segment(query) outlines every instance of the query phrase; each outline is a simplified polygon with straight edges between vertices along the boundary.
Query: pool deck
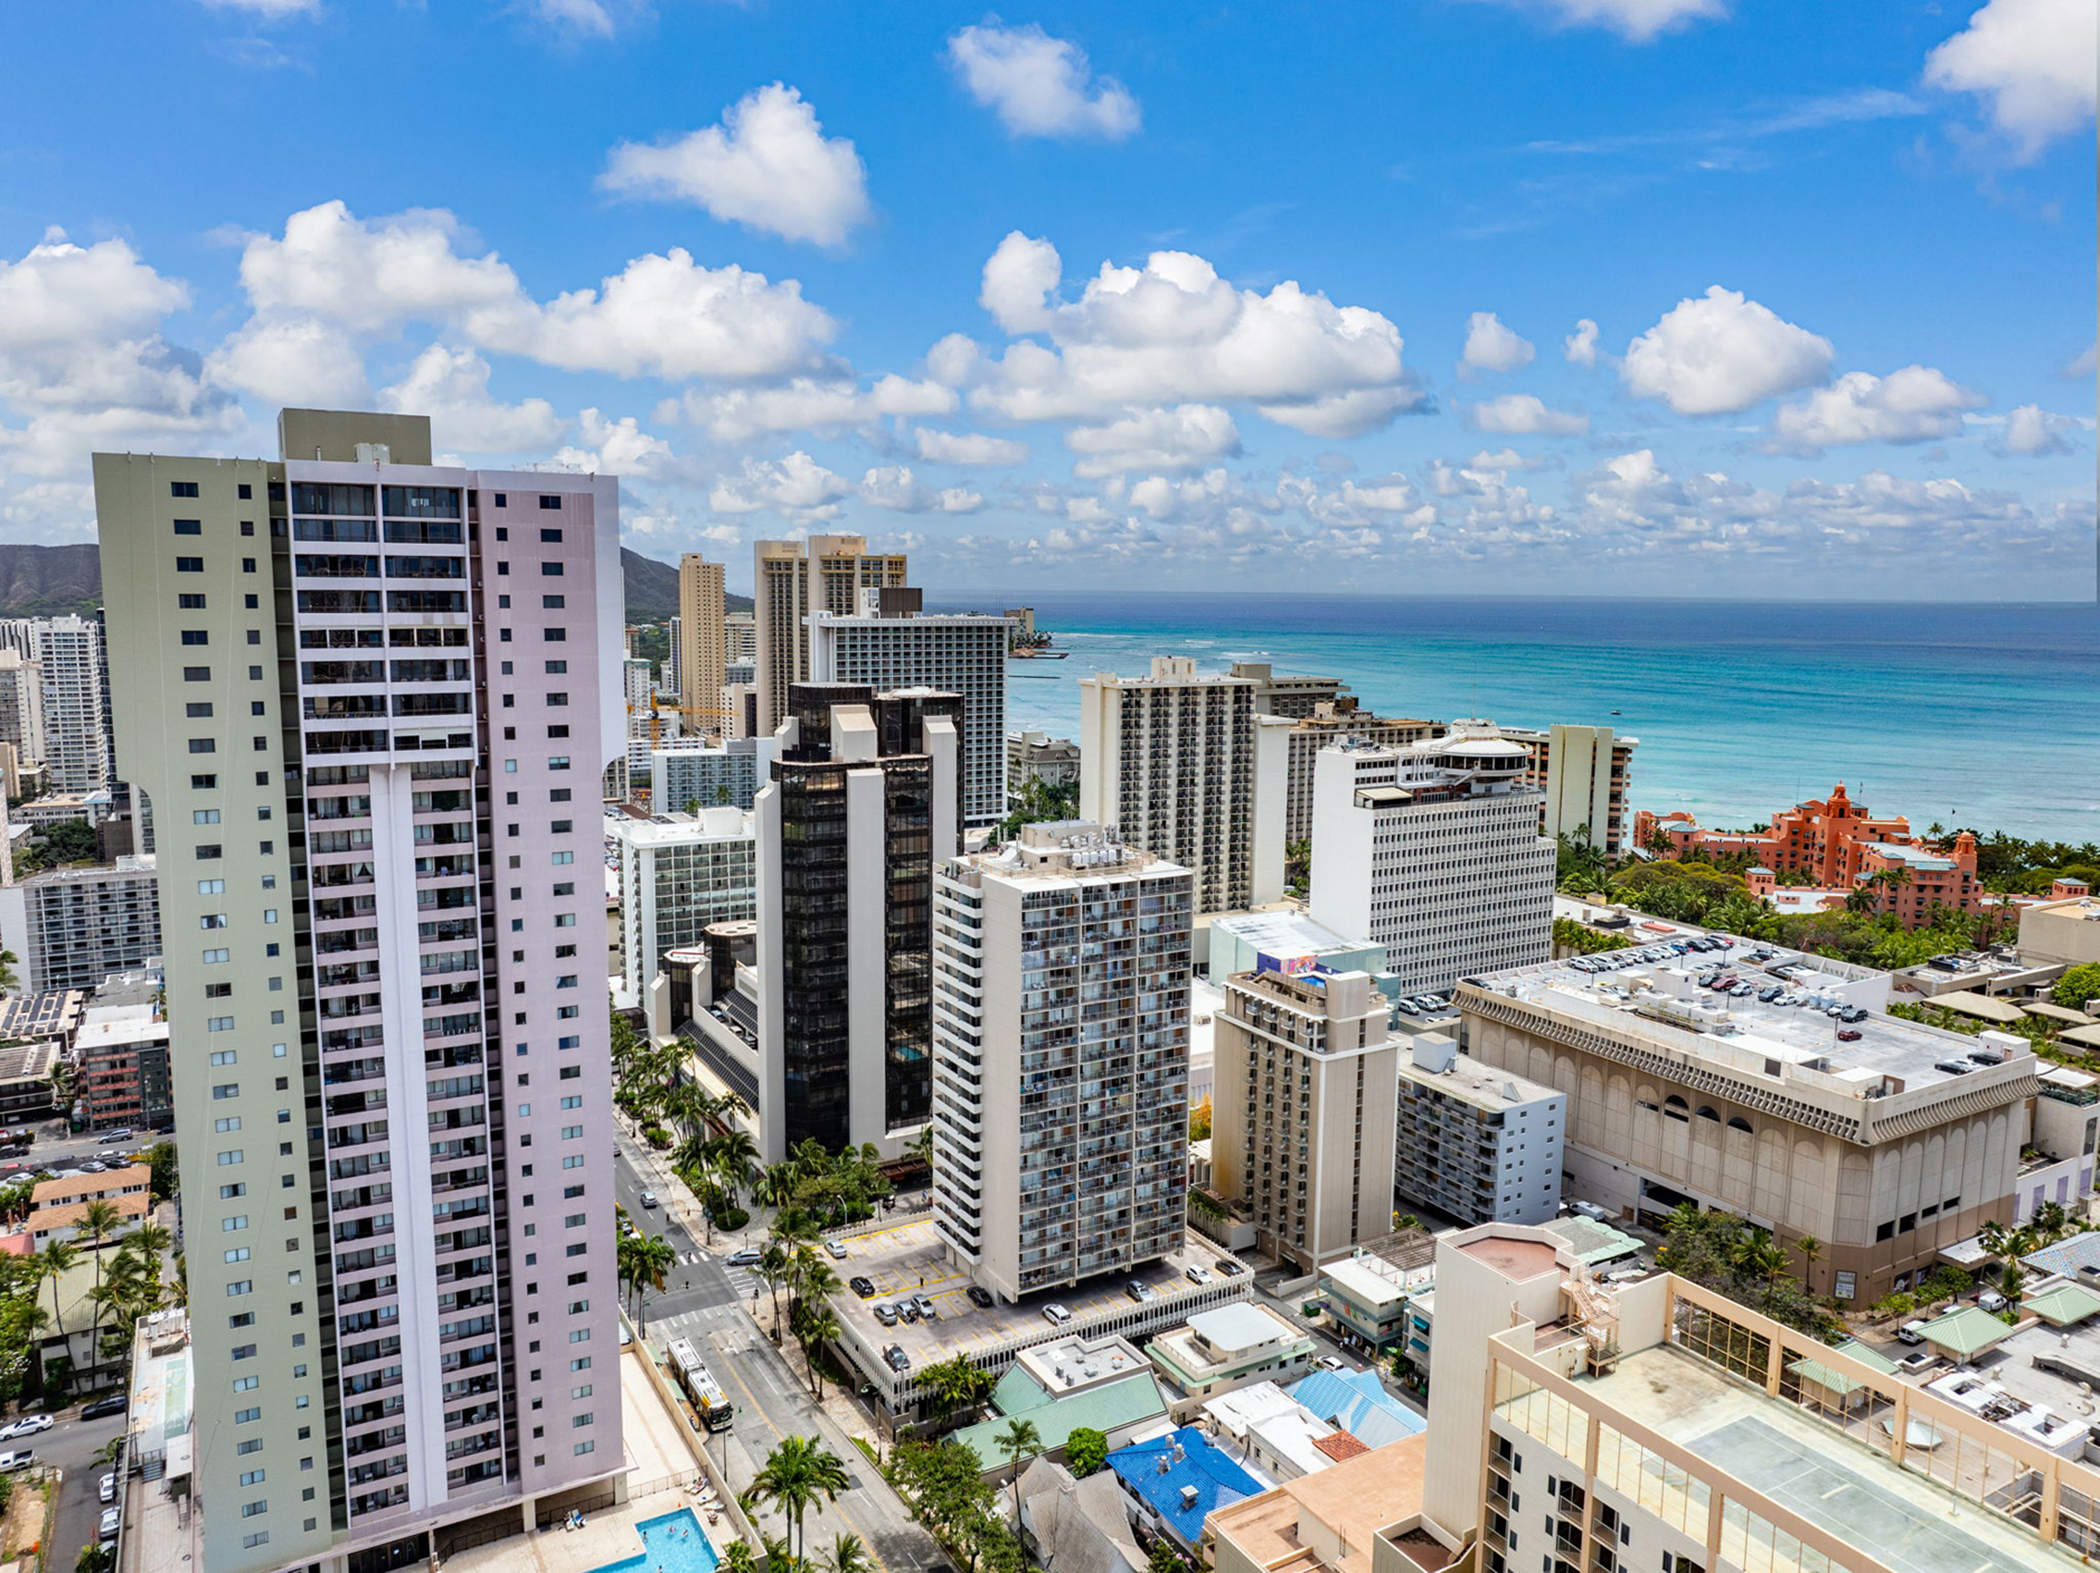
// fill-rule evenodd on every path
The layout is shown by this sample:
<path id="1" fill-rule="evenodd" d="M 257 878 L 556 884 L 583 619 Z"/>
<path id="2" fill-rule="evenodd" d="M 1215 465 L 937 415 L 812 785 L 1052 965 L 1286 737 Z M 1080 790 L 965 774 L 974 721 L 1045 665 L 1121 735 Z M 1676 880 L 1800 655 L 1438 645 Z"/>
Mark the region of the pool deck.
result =
<path id="1" fill-rule="evenodd" d="M 452 1573 L 590 1573 L 644 1552 L 637 1524 L 696 1504 L 689 1492 L 661 1489 L 588 1514 L 584 1530 L 553 1529 L 516 1536 L 459 1552 L 444 1564 Z M 638 1344 L 623 1354 L 620 1363 L 624 1439 L 631 1486 L 693 1473 L 699 1466 L 682 1419 L 667 1409 L 640 1363 L 646 1357 Z M 727 1515 L 710 1527 L 704 1512 L 694 1508 L 718 1554 L 736 1535 Z"/>

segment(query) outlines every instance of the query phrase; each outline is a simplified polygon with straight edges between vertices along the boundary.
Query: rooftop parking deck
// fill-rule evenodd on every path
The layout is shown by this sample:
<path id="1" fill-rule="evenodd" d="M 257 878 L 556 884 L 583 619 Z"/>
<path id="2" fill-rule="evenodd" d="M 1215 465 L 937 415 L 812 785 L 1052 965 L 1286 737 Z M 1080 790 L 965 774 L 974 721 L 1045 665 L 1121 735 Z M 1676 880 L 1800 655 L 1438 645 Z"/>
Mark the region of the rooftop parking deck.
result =
<path id="1" fill-rule="evenodd" d="M 996 1377 L 1009 1367 L 1020 1349 L 1064 1335 L 1118 1333 L 1135 1338 L 1185 1321 L 1191 1313 L 1250 1296 L 1251 1276 L 1233 1257 L 1197 1235 L 1187 1235 L 1182 1248 L 1163 1260 L 1074 1286 L 1041 1292 L 1015 1304 L 975 1305 L 966 1292 L 974 1280 L 948 1256 L 932 1220 L 924 1217 L 839 1240 L 847 1256 L 833 1264 L 843 1282 L 865 1276 L 876 1292 L 865 1300 L 846 1287 L 830 1302 L 845 1332 L 840 1344 L 867 1380 L 891 1397 L 893 1411 L 914 1401 L 917 1374 L 927 1366 L 961 1355 Z M 923 1295 L 933 1302 L 936 1318 L 883 1326 L 874 1310 Z M 883 1352 L 894 1345 L 910 1363 L 901 1373 L 888 1366 Z M 1126 1290 L 1132 1281 L 1148 1286 L 1152 1298 L 1138 1302 Z M 1070 1314 L 1068 1322 L 1054 1322 L 1044 1312 L 1055 1304 Z M 1209 1280 L 1199 1284 L 1186 1276 L 1192 1266 Z M 1221 1270 L 1221 1261 L 1242 1269 L 1235 1274 Z"/>
<path id="2" fill-rule="evenodd" d="M 1469 979 L 1468 998 L 1480 991 L 1540 1007 L 1600 1028 L 1643 1036 L 1694 1053 L 1770 1062 L 1829 1078 L 1832 1091 L 1851 1084 L 1857 1097 L 1932 1087 L 1992 1071 L 1972 1055 L 1994 1053 L 1991 1043 L 1886 1015 L 1877 1007 L 1886 1002 L 1887 976 L 1742 939 L 1684 930 L 1627 950 L 1559 960 Z M 1856 1020 L 1835 1020 L 1823 1005 L 1760 1000 L 1756 993 L 1773 989 L 1866 1012 Z M 1730 975 L 1753 991 L 1745 997 L 1701 986 L 1699 979 Z M 1689 948 L 1694 940 L 1724 942 L 1704 951 Z"/>

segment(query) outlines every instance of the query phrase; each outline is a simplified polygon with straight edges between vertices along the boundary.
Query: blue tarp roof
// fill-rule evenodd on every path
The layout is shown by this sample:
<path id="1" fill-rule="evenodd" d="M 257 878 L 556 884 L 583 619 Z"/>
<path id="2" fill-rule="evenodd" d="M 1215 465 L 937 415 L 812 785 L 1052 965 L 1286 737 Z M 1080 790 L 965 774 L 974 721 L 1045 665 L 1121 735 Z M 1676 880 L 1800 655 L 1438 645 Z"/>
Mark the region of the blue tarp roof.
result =
<path id="1" fill-rule="evenodd" d="M 1201 1540 L 1205 1520 L 1210 1512 L 1263 1491 L 1265 1487 L 1229 1456 L 1217 1449 L 1197 1427 L 1185 1425 L 1169 1436 L 1112 1451 L 1106 1460 L 1129 1490 L 1146 1502 L 1189 1546 Z M 1194 1488 L 1193 1500 L 1184 1501 L 1184 1488 Z"/>

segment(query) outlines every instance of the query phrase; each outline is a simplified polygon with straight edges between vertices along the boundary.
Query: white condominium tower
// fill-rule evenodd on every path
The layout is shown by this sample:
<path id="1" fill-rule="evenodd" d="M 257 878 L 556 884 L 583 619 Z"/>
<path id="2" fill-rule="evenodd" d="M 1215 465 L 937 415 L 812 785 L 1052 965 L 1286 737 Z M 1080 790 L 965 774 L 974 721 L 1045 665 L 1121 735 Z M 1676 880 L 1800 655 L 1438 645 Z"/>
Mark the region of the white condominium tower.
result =
<path id="1" fill-rule="evenodd" d="M 4 644 L 35 662 L 40 672 L 42 737 L 49 789 L 77 796 L 113 785 L 103 623 L 77 614 L 57 617 L 9 620 Z"/>
<path id="2" fill-rule="evenodd" d="M 925 686 L 962 696 L 963 822 L 972 827 L 994 825 L 1007 816 L 1006 763 L 1006 674 L 1008 645 L 1016 620 L 980 614 L 923 614 L 918 589 L 863 591 L 861 608 L 851 616 L 818 611 L 809 616 L 811 681 L 820 684 L 861 683 L 883 690 Z"/>
<path id="3" fill-rule="evenodd" d="M 1539 834 L 1541 793 L 1522 784 L 1530 758 L 1521 743 L 1455 735 L 1398 748 L 1341 745 L 1322 749 L 1316 766 L 1309 911 L 1315 922 L 1342 934 L 1387 946 L 1388 964 L 1406 993 L 1447 991 L 1464 975 L 1547 959 L 1556 848 Z"/>
<path id="4" fill-rule="evenodd" d="M 813 534 L 804 541 L 758 541 L 754 550 L 754 601 L 757 710 L 756 736 L 771 734 L 790 713 L 789 687 L 812 679 L 807 619 L 816 612 L 851 614 L 860 608 L 860 590 L 904 587 L 907 563 L 904 554 L 869 554 L 863 536 Z"/>
<path id="5" fill-rule="evenodd" d="M 1081 816 L 1191 870 L 1197 912 L 1237 911 L 1275 901 L 1284 894 L 1284 810 L 1290 718 L 1259 713 L 1261 686 L 1250 678 L 1198 674 L 1190 657 L 1153 657 L 1148 677 L 1126 678 L 1103 672 L 1081 682 Z"/>
<path id="6" fill-rule="evenodd" d="M 1094 823 L 1033 823 L 1000 852 L 949 859 L 935 876 L 934 1132 L 935 1222 L 950 1252 L 1007 1301 L 1162 1257 L 1179 1247 L 1185 1227 L 1191 884 L 1189 871 L 1108 838 Z"/>
<path id="7" fill-rule="evenodd" d="M 511 1531 L 623 1471 L 598 779 L 621 736 L 616 478 L 434 466 L 426 417 L 289 410 L 280 417 L 281 461 L 96 454 L 94 465 L 121 757 L 155 806 L 192 1339 L 197 1563 L 204 1573 L 400 1567 L 446 1551 L 452 1532 Z"/>

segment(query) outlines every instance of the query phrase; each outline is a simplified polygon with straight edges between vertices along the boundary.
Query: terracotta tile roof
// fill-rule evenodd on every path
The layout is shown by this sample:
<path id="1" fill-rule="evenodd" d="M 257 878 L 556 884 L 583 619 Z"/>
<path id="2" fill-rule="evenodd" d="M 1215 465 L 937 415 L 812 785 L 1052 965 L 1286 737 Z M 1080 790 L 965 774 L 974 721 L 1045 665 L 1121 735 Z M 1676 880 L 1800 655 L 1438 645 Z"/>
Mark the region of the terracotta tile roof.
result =
<path id="1" fill-rule="evenodd" d="M 133 1188 L 142 1188 L 150 1185 L 151 1171 L 149 1164 L 134 1164 L 100 1174 L 84 1173 L 38 1182 L 32 1193 L 32 1209 L 39 1209 L 61 1205 L 101 1195 L 112 1195 Z"/>
<path id="2" fill-rule="evenodd" d="M 1347 1431 L 1337 1431 L 1328 1435 L 1314 1439 L 1313 1446 L 1336 1462 L 1367 1453 L 1372 1449 Z"/>
<path id="3" fill-rule="evenodd" d="M 43 1235 L 55 1230 L 76 1227 L 88 1204 L 84 1201 L 36 1210 L 28 1221 L 28 1227 L 34 1234 Z M 136 1222 L 149 1214 L 151 1198 L 145 1191 L 106 1198 L 118 1213 L 121 1222 Z"/>

